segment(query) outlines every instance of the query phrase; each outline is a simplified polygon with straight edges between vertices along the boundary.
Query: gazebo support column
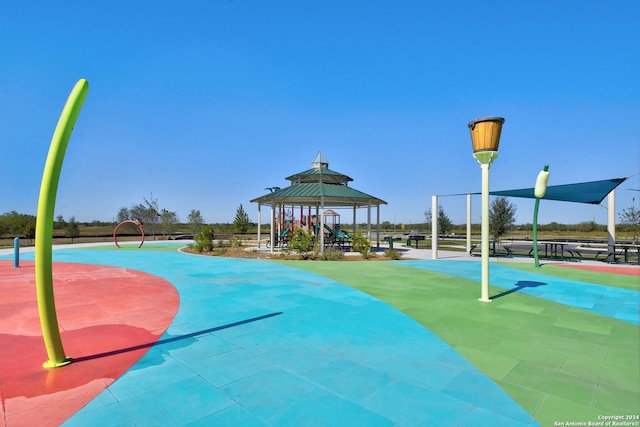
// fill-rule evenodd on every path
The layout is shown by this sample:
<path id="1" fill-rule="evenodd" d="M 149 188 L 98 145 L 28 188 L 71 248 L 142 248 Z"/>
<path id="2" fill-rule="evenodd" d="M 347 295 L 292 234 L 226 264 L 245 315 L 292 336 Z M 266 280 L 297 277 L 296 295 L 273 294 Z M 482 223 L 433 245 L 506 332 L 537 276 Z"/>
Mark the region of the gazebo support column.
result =
<path id="1" fill-rule="evenodd" d="M 274 247 L 275 243 L 275 231 L 274 227 L 275 223 L 275 208 L 273 203 L 271 204 L 270 223 L 270 252 L 273 252 Z"/>
<path id="2" fill-rule="evenodd" d="M 354 203 L 353 210 L 353 219 L 352 232 L 355 233 L 356 229 L 356 211 L 357 209 L 355 204 Z"/>
<path id="3" fill-rule="evenodd" d="M 371 236 L 371 205 L 370 202 L 367 206 L 367 237 L 369 240 L 370 242 Z"/>
<path id="4" fill-rule="evenodd" d="M 324 197 L 321 197 L 321 203 L 319 219 L 320 221 L 318 229 L 318 233 L 320 234 L 320 253 L 324 253 Z"/>
<path id="5" fill-rule="evenodd" d="M 376 236 L 376 248 L 380 249 L 380 207 L 378 204 L 377 209 Z"/>
<path id="6" fill-rule="evenodd" d="M 258 219 L 257 234 L 257 246 L 259 250 L 261 246 L 261 205 L 262 204 L 258 203 L 258 211 L 257 215 Z"/>

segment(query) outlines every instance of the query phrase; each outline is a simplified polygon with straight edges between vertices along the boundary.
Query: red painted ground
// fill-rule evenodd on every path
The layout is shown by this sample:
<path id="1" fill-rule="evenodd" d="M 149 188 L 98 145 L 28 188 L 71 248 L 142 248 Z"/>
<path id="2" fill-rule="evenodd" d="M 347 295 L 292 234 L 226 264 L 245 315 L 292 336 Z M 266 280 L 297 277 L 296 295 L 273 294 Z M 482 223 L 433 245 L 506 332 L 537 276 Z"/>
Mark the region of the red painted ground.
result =
<path id="1" fill-rule="evenodd" d="M 590 265 L 564 264 L 552 264 L 555 265 L 570 268 L 593 271 L 611 274 L 620 274 L 625 275 L 640 276 L 640 267 L 627 267 L 604 265 L 600 266 Z"/>
<path id="2" fill-rule="evenodd" d="M 6 426 L 57 426 L 86 404 L 134 364 L 150 348 L 144 345 L 155 343 L 172 321 L 179 307 L 179 296 L 175 288 L 165 280 L 142 272 L 121 268 L 56 262 L 53 266 L 54 290 L 62 342 L 67 356 L 75 359 L 74 363 L 61 368 L 44 369 L 41 364 L 48 359 L 39 322 L 33 262 L 21 262 L 20 269 L 13 268 L 13 261 L 0 261 L 0 421 Z"/>

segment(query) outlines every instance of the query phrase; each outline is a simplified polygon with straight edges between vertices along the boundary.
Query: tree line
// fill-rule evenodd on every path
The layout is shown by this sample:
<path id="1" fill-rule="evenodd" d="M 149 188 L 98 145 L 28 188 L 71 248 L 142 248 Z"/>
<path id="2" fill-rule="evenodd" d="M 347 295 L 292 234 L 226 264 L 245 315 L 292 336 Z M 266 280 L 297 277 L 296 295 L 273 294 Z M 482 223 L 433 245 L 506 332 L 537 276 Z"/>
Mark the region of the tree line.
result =
<path id="1" fill-rule="evenodd" d="M 121 207 L 116 216 L 118 223 L 127 220 L 136 220 L 142 223 L 146 234 L 155 238 L 156 234 L 165 235 L 172 235 L 179 229 L 195 234 L 199 233 L 202 227 L 209 227 L 217 233 L 233 233 L 244 234 L 256 228 L 257 224 L 251 221 L 242 204 L 237 208 L 233 223 L 224 223 L 206 224 L 200 210 L 192 209 L 188 215 L 186 223 L 181 223 L 176 213 L 164 208 L 160 208 L 156 199 L 151 195 L 150 199 L 144 198 L 142 202 L 129 207 Z M 497 239 L 514 230 L 531 230 L 532 224 L 515 225 L 516 206 L 503 197 L 493 199 L 490 209 L 490 227 L 492 236 Z M 18 237 L 31 240 L 35 238 L 36 216 L 11 211 L 0 215 L 0 237 Z M 594 221 L 586 221 L 576 224 L 562 224 L 555 222 L 538 225 L 538 231 L 555 232 L 606 232 L 608 226 L 599 224 Z M 630 233 L 636 242 L 640 233 L 640 210 L 633 205 L 619 212 L 619 222 L 616 226 L 617 231 Z M 80 236 L 80 226 L 106 227 L 115 225 L 109 222 L 97 221 L 78 223 L 73 215 L 66 221 L 60 214 L 54 222 L 54 229 L 63 230 L 64 236 L 73 239 Z M 467 224 L 453 224 L 441 205 L 438 210 L 438 235 L 448 235 L 454 230 L 465 229 Z M 409 224 L 410 229 L 426 227 L 428 233 L 431 233 L 432 213 L 430 209 L 424 212 L 425 224 Z M 381 225 L 382 230 L 395 230 L 395 225 L 385 220 Z M 480 224 L 472 224 L 472 229 L 479 229 Z"/>
<path id="2" fill-rule="evenodd" d="M 138 221 L 143 227 L 145 231 L 155 238 L 156 231 L 166 236 L 173 235 L 181 223 L 177 214 L 164 208 L 159 208 L 157 199 L 149 198 L 151 199 L 144 198 L 142 203 L 139 203 L 128 208 L 122 206 L 117 215 L 117 222 L 120 223 L 127 220 L 131 220 Z M 199 210 L 192 209 L 188 215 L 187 220 L 189 231 L 193 234 L 197 234 L 203 231 L 202 228 L 207 227 L 213 229 L 213 225 L 205 224 L 204 218 Z M 247 232 L 251 224 L 249 217 L 241 204 L 236 211 L 234 222 L 232 226 L 233 231 L 242 234 Z M 226 232 L 230 228 L 217 223 L 218 232 Z"/>

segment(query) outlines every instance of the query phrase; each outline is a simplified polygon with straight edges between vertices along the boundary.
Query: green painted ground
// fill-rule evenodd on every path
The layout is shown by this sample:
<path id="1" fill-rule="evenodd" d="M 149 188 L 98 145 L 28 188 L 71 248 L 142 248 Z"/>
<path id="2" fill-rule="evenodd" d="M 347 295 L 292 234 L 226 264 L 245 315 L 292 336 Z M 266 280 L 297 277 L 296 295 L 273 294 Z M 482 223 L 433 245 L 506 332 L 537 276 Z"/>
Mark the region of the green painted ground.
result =
<path id="1" fill-rule="evenodd" d="M 501 263 L 500 265 L 525 271 L 578 281 L 635 290 L 640 290 L 640 277 L 636 276 L 617 274 L 605 274 L 598 272 L 565 267 L 556 265 L 543 265 L 537 269 L 533 263 Z"/>
<path id="2" fill-rule="evenodd" d="M 506 391 L 544 426 L 553 426 L 555 422 L 597 422 L 600 415 L 640 413 L 640 327 L 579 309 L 517 293 L 486 303 L 478 302 L 479 286 L 476 282 L 387 262 L 320 262 L 274 261 L 323 275 L 368 293 L 402 311 L 438 335 Z M 544 267 L 544 274 L 575 279 L 577 271 Z M 620 284 L 621 276 L 596 273 L 602 284 Z M 504 289 L 492 288 L 490 294 L 500 293 Z"/>

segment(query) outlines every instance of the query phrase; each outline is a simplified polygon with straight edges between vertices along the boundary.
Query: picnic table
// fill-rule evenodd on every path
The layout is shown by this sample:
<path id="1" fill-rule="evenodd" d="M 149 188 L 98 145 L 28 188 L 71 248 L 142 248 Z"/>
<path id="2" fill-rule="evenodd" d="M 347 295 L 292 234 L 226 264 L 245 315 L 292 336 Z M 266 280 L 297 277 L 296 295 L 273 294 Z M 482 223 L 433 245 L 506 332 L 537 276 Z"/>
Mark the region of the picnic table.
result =
<path id="1" fill-rule="evenodd" d="M 395 241 L 399 241 L 402 239 L 400 238 L 393 237 L 391 236 L 388 236 L 383 238 L 383 240 L 387 241 L 388 245 L 389 243 L 389 249 L 391 250 L 395 249 L 393 247 L 393 242 Z"/>
<path id="2" fill-rule="evenodd" d="M 412 240 L 416 242 L 416 250 L 418 247 L 418 242 L 421 240 L 425 240 L 427 236 L 415 233 L 415 234 L 412 233 L 407 236 L 407 247 L 411 247 Z"/>
<path id="3" fill-rule="evenodd" d="M 638 258 L 638 264 L 640 264 L 640 245 L 635 244 L 619 243 L 615 243 L 613 252 L 609 252 L 609 248 L 605 251 L 599 252 L 596 256 L 596 261 L 600 255 L 606 252 L 606 262 L 617 262 L 616 256 L 622 255 L 624 259 L 624 263 L 630 263 L 629 258 L 630 255 L 634 255 L 633 254 L 634 249 Z M 622 253 L 615 253 L 618 248 Z"/>

